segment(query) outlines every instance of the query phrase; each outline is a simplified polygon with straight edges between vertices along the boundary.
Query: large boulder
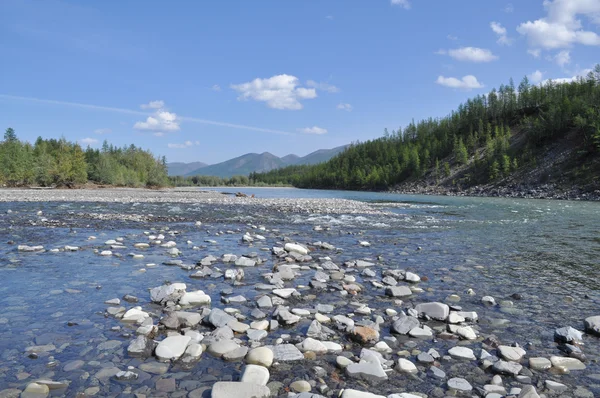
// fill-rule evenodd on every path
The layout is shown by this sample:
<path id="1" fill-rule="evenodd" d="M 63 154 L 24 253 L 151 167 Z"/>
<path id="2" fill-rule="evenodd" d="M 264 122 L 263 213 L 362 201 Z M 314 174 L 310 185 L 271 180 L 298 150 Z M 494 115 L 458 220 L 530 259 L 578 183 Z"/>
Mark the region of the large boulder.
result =
<path id="1" fill-rule="evenodd" d="M 186 287 L 186 283 L 171 283 L 173 284 L 159 286 L 151 289 L 150 291 L 151 301 L 156 303 L 163 304 L 169 301 L 177 301 L 185 293 Z"/>
<path id="2" fill-rule="evenodd" d="M 127 350 L 129 355 L 133 357 L 147 357 L 151 356 L 154 349 L 155 345 L 154 341 L 150 339 L 143 335 L 139 335 L 130 343 Z"/>
<path id="3" fill-rule="evenodd" d="M 218 382 L 213 385 L 211 393 L 211 398 L 267 398 L 271 396 L 271 392 L 268 387 L 252 383 L 240 382 Z"/>

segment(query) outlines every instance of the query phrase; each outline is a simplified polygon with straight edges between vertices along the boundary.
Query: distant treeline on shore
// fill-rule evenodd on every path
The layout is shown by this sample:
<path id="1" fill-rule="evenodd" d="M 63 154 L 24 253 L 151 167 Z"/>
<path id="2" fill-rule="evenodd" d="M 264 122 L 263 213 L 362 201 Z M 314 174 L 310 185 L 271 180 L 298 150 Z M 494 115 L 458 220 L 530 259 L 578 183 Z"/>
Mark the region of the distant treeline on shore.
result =
<path id="1" fill-rule="evenodd" d="M 165 158 L 155 158 L 151 152 L 134 146 L 119 148 L 105 142 L 100 150 L 89 147 L 85 150 L 77 143 L 67 141 L 65 138 L 58 139 L 44 139 L 39 137 L 33 145 L 28 142 L 20 141 L 12 128 L 8 128 L 0 145 L 0 183 L 5 186 L 16 187 L 24 186 L 59 187 L 77 187 L 89 182 L 115 186 L 140 187 L 159 187 L 169 185 Z"/>

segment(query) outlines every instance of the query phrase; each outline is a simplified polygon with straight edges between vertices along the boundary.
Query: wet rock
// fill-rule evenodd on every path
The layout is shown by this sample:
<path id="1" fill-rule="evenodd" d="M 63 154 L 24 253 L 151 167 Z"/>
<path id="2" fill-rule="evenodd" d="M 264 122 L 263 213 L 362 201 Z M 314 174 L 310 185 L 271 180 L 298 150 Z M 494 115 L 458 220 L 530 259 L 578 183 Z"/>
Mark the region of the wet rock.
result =
<path id="1" fill-rule="evenodd" d="M 250 383 L 258 385 L 266 386 L 269 380 L 270 376 L 268 369 L 265 367 L 257 365 L 250 364 L 246 365 L 242 374 L 240 381 L 246 383 Z"/>
<path id="2" fill-rule="evenodd" d="M 583 339 L 583 333 L 580 331 L 569 326 L 565 327 L 556 329 L 554 333 L 554 337 L 555 341 L 563 343 L 581 343 Z"/>
<path id="3" fill-rule="evenodd" d="M 398 334 L 405 335 L 409 333 L 413 329 L 421 325 L 417 318 L 412 317 L 408 316 L 401 312 L 398 320 L 394 321 L 391 328 L 392 333 L 396 333 Z"/>
<path id="4" fill-rule="evenodd" d="M 176 302 L 185 292 L 186 288 L 186 283 L 173 283 L 169 285 L 164 285 L 150 289 L 151 301 L 160 304 L 165 303 L 168 301 L 172 301 Z"/>
<path id="5" fill-rule="evenodd" d="M 176 335 L 174 336 L 170 336 L 161 341 L 156 348 L 155 353 L 158 358 L 162 360 L 174 360 L 180 358 L 184 353 L 187 346 L 192 339 L 188 336 Z"/>
<path id="6" fill-rule="evenodd" d="M 563 392 L 568 390 L 569 389 L 566 385 L 550 380 L 545 380 L 545 384 L 546 388 L 550 391 L 557 392 Z"/>
<path id="7" fill-rule="evenodd" d="M 534 386 L 530 385 L 526 385 L 524 386 L 523 386 L 518 396 L 518 398 L 540 398 Z"/>
<path id="8" fill-rule="evenodd" d="M 448 388 L 452 391 L 460 393 L 467 393 L 471 391 L 473 389 L 470 383 L 466 380 L 462 378 L 452 378 L 447 381 Z"/>
<path id="9" fill-rule="evenodd" d="M 155 384 L 155 387 L 157 391 L 165 393 L 172 392 L 176 391 L 177 387 L 176 384 L 176 380 L 173 378 L 170 378 L 166 379 L 158 379 Z"/>
<path id="10" fill-rule="evenodd" d="M 409 287 L 405 286 L 391 286 L 386 288 L 385 293 L 387 296 L 394 297 L 405 297 L 409 296 L 413 294 L 412 290 Z"/>
<path id="11" fill-rule="evenodd" d="M 202 320 L 202 316 L 200 313 L 183 311 L 176 311 L 175 313 L 182 327 L 193 327 L 199 324 Z"/>
<path id="12" fill-rule="evenodd" d="M 178 317 L 175 312 L 167 312 L 160 320 L 160 324 L 164 326 L 165 328 L 169 329 L 176 330 L 180 328 L 180 322 Z"/>
<path id="13" fill-rule="evenodd" d="M 322 342 L 309 337 L 308 337 L 301 343 L 300 343 L 298 348 L 303 352 L 312 351 L 310 352 L 315 352 L 317 354 L 324 354 L 328 352 L 327 348 Z"/>
<path id="14" fill-rule="evenodd" d="M 151 362 L 147 363 L 144 363 L 139 366 L 139 369 L 143 371 L 151 374 L 160 375 L 165 374 L 169 369 L 169 364 L 165 363 L 157 362 Z"/>
<path id="15" fill-rule="evenodd" d="M 238 344 L 233 341 L 229 340 L 222 340 L 211 343 L 208 347 L 207 351 L 211 354 L 215 356 L 220 357 L 229 352 L 235 350 L 240 347 Z"/>
<path id="16" fill-rule="evenodd" d="M 273 357 L 275 361 L 279 361 L 283 362 L 292 361 L 303 360 L 304 356 L 297 347 L 291 344 L 279 344 L 281 345 L 269 346 L 265 346 L 273 352 Z"/>
<path id="17" fill-rule="evenodd" d="M 448 352 L 451 356 L 458 359 L 475 360 L 476 358 L 474 354 L 472 349 L 465 347 L 460 346 L 456 346 L 451 348 Z"/>
<path id="18" fill-rule="evenodd" d="M 276 295 L 284 299 L 286 299 L 292 296 L 293 295 L 299 295 L 299 294 L 296 289 L 292 288 L 286 288 L 282 289 L 275 289 L 271 292 Z"/>
<path id="19" fill-rule="evenodd" d="M 302 255 L 307 255 L 308 253 L 308 249 L 298 244 L 290 243 L 286 243 L 284 247 L 284 249 L 288 252 L 294 252 L 298 253 Z"/>
<path id="20" fill-rule="evenodd" d="M 588 333 L 594 334 L 600 336 L 600 316 L 593 316 L 585 319 L 584 323 L 585 331 Z"/>
<path id="21" fill-rule="evenodd" d="M 241 257 L 240 257 L 235 261 L 235 265 L 237 266 L 248 267 L 253 267 L 256 265 L 256 261 L 247 257 L 243 256 Z"/>
<path id="22" fill-rule="evenodd" d="M 131 371 L 120 371 L 114 376 L 116 380 L 123 381 L 130 381 L 135 380 L 138 378 L 138 374 Z"/>
<path id="23" fill-rule="evenodd" d="M 419 304 L 414 308 L 420 316 L 426 316 L 432 319 L 443 321 L 447 319 L 450 311 L 448 305 L 442 303 L 436 302 L 432 302 L 430 303 L 425 303 Z"/>
<path id="24" fill-rule="evenodd" d="M 442 370 L 439 368 L 435 366 L 431 366 L 428 372 L 428 375 L 434 378 L 441 379 L 445 379 L 446 377 L 446 373 Z"/>
<path id="25" fill-rule="evenodd" d="M 555 356 L 553 356 L 549 359 L 554 367 L 561 367 L 565 368 L 569 370 L 582 370 L 586 368 L 585 364 L 579 360 L 575 358 L 571 358 Z"/>
<path id="26" fill-rule="evenodd" d="M 128 354 L 133 357 L 147 357 L 151 356 L 154 350 L 154 346 L 155 346 L 154 342 L 150 339 L 143 335 L 139 335 L 130 343 L 127 349 Z"/>
<path id="27" fill-rule="evenodd" d="M 363 344 L 371 343 L 379 340 L 379 332 L 373 328 L 366 326 L 356 326 L 352 333 L 352 337 L 356 340 Z"/>
<path id="28" fill-rule="evenodd" d="M 145 319 L 149 318 L 149 314 L 141 309 L 141 307 L 135 307 L 125 312 L 125 313 L 121 319 L 122 322 L 131 323 L 140 323 L 144 321 Z"/>
<path id="29" fill-rule="evenodd" d="M 531 369 L 538 370 L 546 370 L 551 368 L 552 364 L 550 360 L 546 358 L 540 357 L 535 357 L 533 358 L 529 358 L 529 365 Z"/>
<path id="30" fill-rule="evenodd" d="M 492 370 L 496 373 L 500 374 L 513 375 L 517 375 L 521 371 L 523 367 L 519 364 L 515 362 L 500 360 L 493 364 Z"/>
<path id="31" fill-rule="evenodd" d="M 415 373 L 419 372 L 415 364 L 408 360 L 404 358 L 400 358 L 399 360 L 398 358 L 398 365 L 397 367 L 398 371 L 405 373 Z"/>
<path id="32" fill-rule="evenodd" d="M 207 319 L 210 324 L 217 328 L 221 327 L 226 326 L 229 322 L 236 321 L 236 319 L 222 310 L 214 307 L 211 311 Z"/>
<path id="33" fill-rule="evenodd" d="M 500 345 L 497 350 L 500 357 L 508 361 L 519 362 L 526 353 L 526 351 L 519 347 L 515 347 Z"/>
<path id="34" fill-rule="evenodd" d="M 302 393 L 303 392 L 308 392 L 311 390 L 311 386 L 307 381 L 303 380 L 297 380 L 290 384 L 290 389 L 296 392 Z"/>
<path id="35" fill-rule="evenodd" d="M 223 355 L 223 359 L 227 361 L 238 361 L 242 359 L 247 355 L 248 351 L 248 347 L 242 346 L 240 347 L 235 349 L 224 354 Z"/>
<path id="36" fill-rule="evenodd" d="M 388 379 L 387 373 L 384 370 L 381 365 L 378 361 L 371 362 L 353 363 L 346 367 L 345 371 L 349 377 L 362 379 L 373 382 L 383 381 Z"/>
<path id="37" fill-rule="evenodd" d="M 246 356 L 246 362 L 250 364 L 260 365 L 268 368 L 272 365 L 274 357 L 274 353 L 270 348 L 266 347 L 259 347 L 251 350 Z"/>
<path id="38" fill-rule="evenodd" d="M 249 329 L 247 332 L 248 339 L 252 341 L 259 341 L 267 337 L 268 333 L 264 330 Z"/>
<path id="39" fill-rule="evenodd" d="M 207 305 L 211 303 L 211 297 L 203 292 L 202 290 L 191 292 L 187 292 L 182 295 L 178 303 L 183 306 Z"/>
<path id="40" fill-rule="evenodd" d="M 42 398 L 47 397 L 50 391 L 48 386 L 40 384 L 33 382 L 34 383 L 29 383 L 21 395 L 21 398 Z"/>
<path id="41" fill-rule="evenodd" d="M 211 398 L 267 398 L 271 396 L 271 390 L 267 387 L 251 383 L 237 382 L 218 382 L 213 385 L 211 393 Z"/>

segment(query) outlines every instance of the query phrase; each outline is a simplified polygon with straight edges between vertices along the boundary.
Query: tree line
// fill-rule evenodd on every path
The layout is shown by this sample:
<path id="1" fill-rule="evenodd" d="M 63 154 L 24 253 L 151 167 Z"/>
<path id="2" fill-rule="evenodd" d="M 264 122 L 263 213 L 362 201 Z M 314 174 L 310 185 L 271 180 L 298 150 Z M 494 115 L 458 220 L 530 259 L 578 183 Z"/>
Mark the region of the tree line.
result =
<path id="1" fill-rule="evenodd" d="M 425 119 L 391 131 L 385 129 L 382 137 L 370 141 L 353 143 L 346 150 L 327 162 L 311 166 L 292 166 L 263 173 L 254 173 L 249 176 L 250 182 L 270 184 L 289 184 L 304 188 L 362 189 L 386 189 L 402 182 L 419 180 L 425 173 L 433 173 L 437 179 L 447 177 L 454 168 L 469 164 L 478 174 L 466 176 L 470 185 L 490 182 L 507 175 L 520 168 L 531 166 L 539 148 L 551 141 L 573 133 L 581 143 L 582 150 L 596 156 L 600 150 L 600 64 L 592 72 L 571 82 L 561 83 L 550 81 L 532 86 L 526 76 L 516 88 L 512 79 L 486 95 L 479 95 L 467 101 L 446 117 Z M 518 131 L 525 139 L 518 145 L 513 145 L 514 137 Z"/>
<path id="2" fill-rule="evenodd" d="M 233 176 L 228 178 L 224 178 L 215 176 L 209 176 L 201 175 L 184 177 L 182 176 L 169 176 L 170 184 L 174 186 L 202 186 L 206 187 L 227 186 L 265 186 L 269 185 L 280 186 L 286 186 L 290 184 L 279 183 L 271 184 L 267 184 L 252 178 L 253 172 L 250 176 L 240 175 Z"/>
<path id="3" fill-rule="evenodd" d="M 165 158 L 157 159 L 151 152 L 132 145 L 121 148 L 110 145 L 105 141 L 100 149 L 94 149 L 88 146 L 85 151 L 78 143 L 68 141 L 64 138 L 58 139 L 44 139 L 40 137 L 32 144 L 19 140 L 13 128 L 8 128 L 0 145 L 0 183 L 5 186 L 18 187 L 22 186 L 63 187 L 75 187 L 89 182 L 116 186 L 139 187 L 161 187 L 169 184 Z"/>

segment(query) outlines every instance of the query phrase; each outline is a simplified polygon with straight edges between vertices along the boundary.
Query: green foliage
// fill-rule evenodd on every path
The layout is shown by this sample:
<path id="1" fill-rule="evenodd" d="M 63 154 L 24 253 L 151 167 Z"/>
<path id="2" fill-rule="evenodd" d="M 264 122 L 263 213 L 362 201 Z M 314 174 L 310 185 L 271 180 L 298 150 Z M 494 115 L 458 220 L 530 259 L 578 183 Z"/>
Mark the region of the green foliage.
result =
<path id="1" fill-rule="evenodd" d="M 453 154 L 458 164 L 467 164 L 471 152 L 478 173 L 469 177 L 468 183 L 477 183 L 500 178 L 509 174 L 511 169 L 517 169 L 516 155 L 523 157 L 523 153 L 511 153 L 510 144 L 513 127 L 525 134 L 526 145 L 522 152 L 536 153 L 533 149 L 570 132 L 575 131 L 587 145 L 590 152 L 600 152 L 600 65 L 589 76 L 572 82 L 559 84 L 550 81 L 542 85 L 531 85 L 525 77 L 516 91 L 513 80 L 486 95 L 480 95 L 468 100 L 449 115 L 438 119 L 429 118 L 388 133 L 384 129 L 384 137 L 361 143 L 354 143 L 341 153 L 327 162 L 312 166 L 292 166 L 250 176 L 252 181 L 273 184 L 281 183 L 306 188 L 363 189 L 386 189 L 399 183 L 419 179 L 433 166 L 438 176 L 439 165 L 431 164 L 433 159 L 444 160 Z M 450 166 L 444 161 L 444 175 L 450 176 Z M 527 162 L 536 162 L 533 156 L 528 158 Z M 482 152 L 485 158 L 480 160 Z M 484 152 L 478 149 L 483 146 Z"/>
<path id="2" fill-rule="evenodd" d="M 102 152 L 89 148 L 84 152 L 79 144 L 69 142 L 63 138 L 59 140 L 38 138 L 33 146 L 26 142 L 19 141 L 13 129 L 8 128 L 4 136 L 4 141 L 0 142 L 0 182 L 9 186 L 25 186 L 29 185 L 50 186 L 63 186 L 72 187 L 84 184 L 89 181 L 102 184 L 137 187 L 146 186 L 164 186 L 168 184 L 166 166 L 162 160 L 157 159 L 149 152 L 133 146 L 122 148 L 116 148 L 105 142 Z"/>

